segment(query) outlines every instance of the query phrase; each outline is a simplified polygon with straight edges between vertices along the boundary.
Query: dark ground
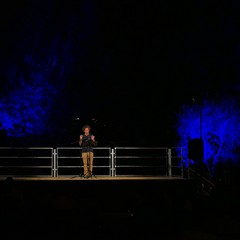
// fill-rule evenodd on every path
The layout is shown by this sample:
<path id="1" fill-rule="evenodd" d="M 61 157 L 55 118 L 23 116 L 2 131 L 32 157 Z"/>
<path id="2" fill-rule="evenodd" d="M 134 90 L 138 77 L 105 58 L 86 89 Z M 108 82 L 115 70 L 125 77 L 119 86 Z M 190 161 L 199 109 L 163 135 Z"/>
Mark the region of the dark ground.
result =
<path id="1" fill-rule="evenodd" d="M 5 239 L 17 239 L 21 238 L 28 239 L 147 239 L 190 239 L 226 239 L 231 240 L 239 239 L 240 220 L 239 191 L 238 187 L 218 184 L 209 195 L 198 194 L 195 182 L 191 180 L 165 180 L 153 181 L 149 180 L 141 181 L 130 180 L 110 181 L 103 180 L 93 181 L 89 180 L 83 181 L 19 181 L 10 179 L 1 182 L 1 232 Z"/>

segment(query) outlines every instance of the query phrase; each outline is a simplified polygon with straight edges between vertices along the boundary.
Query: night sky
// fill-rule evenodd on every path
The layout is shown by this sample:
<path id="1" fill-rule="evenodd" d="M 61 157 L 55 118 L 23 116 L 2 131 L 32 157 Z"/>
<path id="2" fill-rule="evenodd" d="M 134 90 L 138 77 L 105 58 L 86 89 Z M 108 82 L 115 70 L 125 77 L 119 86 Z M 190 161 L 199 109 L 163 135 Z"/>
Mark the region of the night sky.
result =
<path id="1" fill-rule="evenodd" d="M 226 95 L 238 95 L 240 90 L 239 77 L 240 52 L 239 15 L 240 1 L 193 0 L 183 1 L 135 1 L 131 0 L 111 1 L 88 1 L 26 0 L 24 1 L 9 1 L 1 8 L 0 21 L 1 36 L 0 59 L 0 97 L 3 99 L 22 85 L 22 78 L 26 84 L 33 81 L 33 73 L 42 73 L 40 80 L 52 85 L 57 92 L 51 99 L 51 108 L 48 115 L 48 125 L 55 131 L 46 133 L 39 144 L 61 144 L 68 146 L 78 139 L 83 124 L 90 124 L 93 132 L 101 145 L 172 146 L 176 144 L 176 114 L 181 105 L 191 103 L 192 99 L 215 98 Z"/>

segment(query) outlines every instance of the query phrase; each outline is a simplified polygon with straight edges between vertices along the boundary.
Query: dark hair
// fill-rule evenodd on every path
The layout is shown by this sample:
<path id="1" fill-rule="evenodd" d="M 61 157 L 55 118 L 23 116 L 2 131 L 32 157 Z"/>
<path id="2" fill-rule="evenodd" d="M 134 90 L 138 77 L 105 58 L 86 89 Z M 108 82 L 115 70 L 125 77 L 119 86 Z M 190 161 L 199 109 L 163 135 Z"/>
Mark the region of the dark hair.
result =
<path id="1" fill-rule="evenodd" d="M 90 131 L 91 127 L 89 125 L 85 125 L 82 127 L 82 131 L 83 131 L 87 128 L 89 128 Z"/>

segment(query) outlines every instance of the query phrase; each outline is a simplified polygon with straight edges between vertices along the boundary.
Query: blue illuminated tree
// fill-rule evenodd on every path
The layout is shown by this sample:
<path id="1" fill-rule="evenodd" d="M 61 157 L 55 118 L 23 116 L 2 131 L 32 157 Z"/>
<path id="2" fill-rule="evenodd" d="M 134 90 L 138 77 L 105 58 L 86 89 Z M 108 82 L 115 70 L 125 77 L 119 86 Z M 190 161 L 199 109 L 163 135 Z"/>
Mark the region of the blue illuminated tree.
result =
<path id="1" fill-rule="evenodd" d="M 57 93 L 57 91 L 53 84 L 51 84 L 47 81 L 42 81 L 42 76 L 40 72 L 36 75 L 32 74 L 33 79 L 32 83 L 26 83 L 22 78 L 21 84 L 18 88 L 10 92 L 2 101 L 0 105 L 0 110 L 1 128 L 6 130 L 8 136 L 14 136 L 18 137 L 26 135 L 35 134 L 41 134 L 48 129 L 47 121 L 47 117 L 52 106 L 52 99 Z"/>
<path id="2" fill-rule="evenodd" d="M 65 52 L 68 48 L 68 44 L 61 51 L 61 41 L 56 38 L 51 39 L 49 46 L 42 50 L 42 54 L 40 54 L 36 48 L 38 44 L 38 39 L 30 39 L 33 41 L 26 50 L 23 46 L 16 49 L 17 52 L 24 50 L 23 54 L 19 56 L 18 60 L 6 70 L 8 82 L 6 84 L 7 91 L 1 100 L 0 109 L 0 117 L 1 129 L 6 131 L 8 136 L 15 137 L 21 137 L 31 135 L 39 135 L 52 131 L 53 127 L 49 120 L 52 112 L 56 97 L 60 94 L 64 86 L 64 72 L 68 66 L 63 60 L 68 61 L 70 57 Z"/>
<path id="3" fill-rule="evenodd" d="M 81 98 L 80 94 L 82 89 L 75 84 L 70 94 L 67 91 L 67 84 L 69 84 L 69 79 L 78 71 L 79 75 L 77 77 L 82 80 L 85 76 L 83 71 L 86 67 L 86 57 L 90 58 L 89 49 L 91 49 L 91 37 L 95 33 L 92 1 L 86 1 L 74 7 L 74 11 L 70 11 L 67 7 L 56 9 L 57 4 L 63 4 L 58 1 L 38 1 L 22 7 L 16 13 L 13 20 L 6 23 L 6 31 L 2 34 L 4 37 L 1 46 L 1 54 L 0 59 L 1 63 L 0 116 L 0 130 L 5 131 L 7 136 L 16 138 L 33 135 L 37 138 L 42 134 L 48 135 L 59 130 L 59 125 L 69 116 L 70 109 L 68 93 L 75 102 L 78 109 L 81 102 L 74 99 Z"/>
<path id="4" fill-rule="evenodd" d="M 213 171 L 216 164 L 220 162 L 224 163 L 228 162 L 239 163 L 240 132 L 239 124 L 240 120 L 240 105 L 238 99 L 231 97 L 227 97 L 223 99 L 214 100 L 210 99 L 202 101 L 202 104 L 183 105 L 178 115 L 178 121 L 177 128 L 180 144 L 184 149 L 183 154 L 185 164 L 188 164 L 188 150 L 187 150 L 189 139 L 200 138 L 201 134 L 204 144 L 204 161 L 210 169 L 208 170 Z"/>

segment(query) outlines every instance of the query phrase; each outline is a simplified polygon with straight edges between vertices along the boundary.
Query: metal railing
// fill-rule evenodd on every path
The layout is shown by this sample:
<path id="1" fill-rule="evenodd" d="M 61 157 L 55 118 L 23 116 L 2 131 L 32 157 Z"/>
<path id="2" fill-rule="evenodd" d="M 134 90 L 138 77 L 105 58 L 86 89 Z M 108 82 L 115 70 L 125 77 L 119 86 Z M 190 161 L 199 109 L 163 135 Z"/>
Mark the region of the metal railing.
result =
<path id="1" fill-rule="evenodd" d="M 128 176 L 139 175 L 163 175 L 168 176 L 167 170 L 168 171 L 167 165 L 168 161 L 168 148 L 156 148 L 146 147 L 142 148 L 136 147 L 114 147 L 114 157 L 115 161 L 114 162 L 115 176 L 120 175 Z"/>
<path id="2" fill-rule="evenodd" d="M 163 147 L 117 147 L 113 148 L 109 147 L 94 147 L 94 175 L 103 176 L 108 176 L 112 177 L 117 176 L 152 176 L 183 177 L 183 168 L 181 148 L 175 147 L 171 148 Z M 81 175 L 83 168 L 81 157 L 81 147 L 60 147 L 56 148 L 44 147 L 30 147 L 26 148 L 0 147 L 0 176 L 17 176 L 52 177 Z"/>
<path id="3" fill-rule="evenodd" d="M 175 148 L 159 147 L 114 147 L 114 162 L 113 164 L 114 176 L 118 176 L 122 175 L 127 176 L 145 175 L 169 176 L 183 176 L 182 163 L 182 155 L 176 154 Z M 180 171 L 176 171 L 176 169 L 180 169 Z"/>
<path id="4" fill-rule="evenodd" d="M 54 177 L 54 167 L 53 148 L 47 147 L 7 147 L 0 147 L 0 176 L 19 176 L 50 177 Z"/>
<path id="5" fill-rule="evenodd" d="M 180 147 L 173 147 L 168 149 L 168 162 L 169 172 L 169 176 L 180 176 L 184 177 L 184 172 L 183 155 L 183 149 Z"/>
<path id="6" fill-rule="evenodd" d="M 80 175 L 83 167 L 81 159 L 81 152 L 82 148 L 80 147 L 61 147 L 56 149 L 56 156 L 54 174 L 55 177 L 60 176 L 65 176 Z M 105 176 L 112 176 L 112 172 L 111 163 L 112 163 L 111 156 L 111 148 L 109 147 L 95 147 L 94 150 L 94 174 Z"/>

